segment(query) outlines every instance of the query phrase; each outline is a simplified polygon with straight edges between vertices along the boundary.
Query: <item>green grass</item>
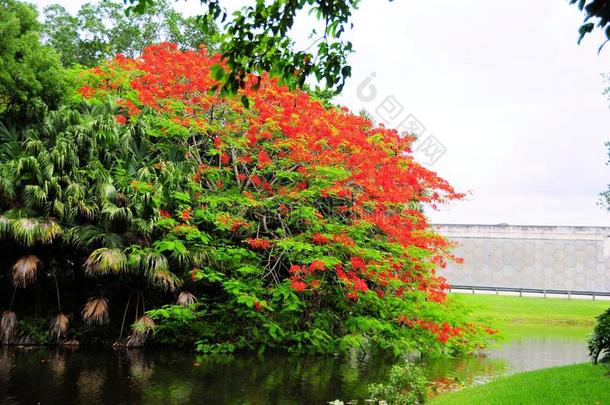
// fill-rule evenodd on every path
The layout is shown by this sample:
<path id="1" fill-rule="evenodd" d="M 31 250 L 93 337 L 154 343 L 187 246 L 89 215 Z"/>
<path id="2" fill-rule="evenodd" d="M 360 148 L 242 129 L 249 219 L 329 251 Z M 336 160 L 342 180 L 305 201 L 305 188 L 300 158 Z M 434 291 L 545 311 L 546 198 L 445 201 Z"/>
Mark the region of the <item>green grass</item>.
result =
<path id="1" fill-rule="evenodd" d="M 568 404 L 572 405 L 585 404 L 610 404 L 610 378 L 608 374 L 608 369 L 601 366 L 596 366 L 586 363 L 582 364 L 545 369 L 522 373 L 496 379 L 486 384 L 470 387 L 457 392 L 444 394 L 429 401 L 429 405 L 456 405 L 465 404 L 472 405 L 482 404 L 486 405 L 503 404 L 515 405 L 520 404 L 551 404 L 555 405 Z"/>
<path id="2" fill-rule="evenodd" d="M 478 318 L 489 318 L 504 323 L 545 324 L 553 323 L 586 326 L 593 326 L 596 322 L 595 318 L 610 306 L 610 301 L 572 300 L 553 298 L 525 297 L 477 294 L 451 294 L 452 299 L 462 303 L 473 311 L 473 315 Z"/>

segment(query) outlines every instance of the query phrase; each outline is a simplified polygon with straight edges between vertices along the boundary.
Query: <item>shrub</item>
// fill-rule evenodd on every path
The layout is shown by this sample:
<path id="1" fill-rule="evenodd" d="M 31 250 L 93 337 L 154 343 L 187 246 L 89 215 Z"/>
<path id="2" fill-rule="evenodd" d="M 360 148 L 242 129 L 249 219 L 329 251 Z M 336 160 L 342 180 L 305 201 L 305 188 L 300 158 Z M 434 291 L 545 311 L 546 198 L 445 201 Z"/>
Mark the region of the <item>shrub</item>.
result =
<path id="1" fill-rule="evenodd" d="M 587 342 L 588 346 L 589 354 L 594 364 L 597 364 L 601 356 L 601 361 L 606 361 L 610 360 L 610 308 L 597 317 L 598 322 L 593 331 L 590 335 Z"/>
<path id="2" fill-rule="evenodd" d="M 380 403 L 384 401 L 389 405 L 412 405 L 423 404 L 426 398 L 427 380 L 422 369 L 418 366 L 408 362 L 404 364 L 396 364 L 391 369 L 386 383 L 372 384 L 368 386 L 369 396 L 374 400 Z"/>

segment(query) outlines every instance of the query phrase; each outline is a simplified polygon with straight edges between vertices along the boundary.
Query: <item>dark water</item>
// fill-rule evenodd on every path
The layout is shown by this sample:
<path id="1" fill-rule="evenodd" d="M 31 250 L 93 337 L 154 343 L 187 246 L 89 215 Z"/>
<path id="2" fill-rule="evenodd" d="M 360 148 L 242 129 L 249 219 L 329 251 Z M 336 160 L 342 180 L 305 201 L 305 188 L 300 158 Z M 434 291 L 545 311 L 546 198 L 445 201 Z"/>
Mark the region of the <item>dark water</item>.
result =
<path id="1" fill-rule="evenodd" d="M 0 404 L 258 404 L 323 404 L 335 399 L 363 401 L 366 397 L 366 384 L 382 381 L 394 360 L 378 356 L 292 356 L 284 354 L 239 355 L 216 358 L 199 358 L 191 353 L 165 350 L 149 350 L 115 351 L 111 349 L 81 348 L 73 351 L 45 349 L 0 349 Z M 424 364 L 430 379 L 448 384 L 456 381 L 466 385 L 479 383 L 501 374 L 524 370 L 586 361 L 586 354 L 582 340 L 535 338 L 513 342 L 484 354 L 456 359 L 429 361 Z"/>

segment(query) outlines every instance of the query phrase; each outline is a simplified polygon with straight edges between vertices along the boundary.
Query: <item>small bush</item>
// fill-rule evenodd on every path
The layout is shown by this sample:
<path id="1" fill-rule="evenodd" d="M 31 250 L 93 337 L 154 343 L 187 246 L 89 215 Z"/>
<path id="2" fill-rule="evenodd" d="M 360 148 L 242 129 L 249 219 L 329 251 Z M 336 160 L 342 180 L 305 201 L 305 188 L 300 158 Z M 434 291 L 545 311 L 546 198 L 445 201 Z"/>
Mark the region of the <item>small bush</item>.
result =
<path id="1" fill-rule="evenodd" d="M 593 331 L 590 335 L 587 342 L 588 346 L 589 354 L 594 364 L 597 364 L 601 357 L 601 362 L 606 362 L 610 360 L 610 308 L 597 317 L 598 322 Z"/>
<path id="2" fill-rule="evenodd" d="M 404 364 L 397 364 L 393 366 L 389 373 L 387 383 L 373 384 L 368 386 L 369 396 L 377 403 L 386 403 L 389 405 L 416 405 L 425 403 L 426 396 L 427 380 L 422 369 L 408 362 Z"/>

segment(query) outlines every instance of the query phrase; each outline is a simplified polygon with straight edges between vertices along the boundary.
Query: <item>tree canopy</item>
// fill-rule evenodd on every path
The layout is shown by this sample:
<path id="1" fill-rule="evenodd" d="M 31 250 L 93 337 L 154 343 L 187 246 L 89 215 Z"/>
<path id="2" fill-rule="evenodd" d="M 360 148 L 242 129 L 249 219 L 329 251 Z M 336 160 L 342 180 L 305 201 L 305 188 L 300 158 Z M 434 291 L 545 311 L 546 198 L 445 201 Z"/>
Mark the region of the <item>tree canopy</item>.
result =
<path id="1" fill-rule="evenodd" d="M 67 67 L 77 64 L 87 67 L 93 67 L 119 54 L 123 54 L 129 57 L 136 57 L 145 46 L 165 41 L 175 43 L 184 49 L 196 49 L 200 46 L 213 49 L 211 38 L 215 30 L 213 23 L 207 23 L 194 17 L 188 18 L 175 11 L 167 1 L 159 0 L 139 14 L 125 15 L 123 3 L 110 0 L 101 0 L 100 2 L 83 4 L 76 15 L 70 15 L 62 5 L 54 4 L 45 8 L 44 13 L 45 18 L 43 40 L 60 53 L 62 64 Z"/>
<path id="2" fill-rule="evenodd" d="M 292 91 L 267 75 L 249 76 L 238 97 L 223 97 L 214 77 L 223 64 L 220 55 L 200 51 L 183 51 L 175 44 L 150 45 L 137 59 L 120 56 L 82 74 L 78 96 L 32 129 L 5 133 L 0 154 L 0 235 L 7 254 L 0 260 L 13 271 L 2 288 L 19 292 L 6 315 L 6 324 L 14 325 L 22 290 L 38 282 L 53 297 L 78 282 L 78 296 L 57 303 L 55 338 L 67 339 L 66 319 L 87 300 L 81 318 L 88 323 L 112 324 L 121 344 L 141 345 L 155 328 L 158 342 L 193 344 L 203 353 L 279 347 L 295 351 L 332 352 L 357 347 L 377 347 L 397 353 L 418 349 L 443 353 L 473 349 L 494 331 L 468 321 L 462 310 L 445 297 L 447 284 L 435 269 L 452 259 L 451 244 L 429 226 L 421 207 L 439 204 L 463 197 L 444 180 L 415 162 L 409 149 L 413 140 L 338 107 L 326 106 L 302 91 Z M 123 334 L 125 315 L 134 320 L 127 340 Z M 50 280 L 38 274 L 43 266 Z"/>
<path id="3" fill-rule="evenodd" d="M 56 108 L 66 91 L 65 86 L 66 81 L 59 62 L 57 55 L 51 47 L 41 45 L 39 35 L 41 26 L 37 20 L 37 13 L 32 6 L 12 0 L 0 0 L 0 118 L 22 118 L 40 108 L 42 103 L 52 108 Z"/>

